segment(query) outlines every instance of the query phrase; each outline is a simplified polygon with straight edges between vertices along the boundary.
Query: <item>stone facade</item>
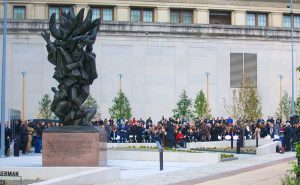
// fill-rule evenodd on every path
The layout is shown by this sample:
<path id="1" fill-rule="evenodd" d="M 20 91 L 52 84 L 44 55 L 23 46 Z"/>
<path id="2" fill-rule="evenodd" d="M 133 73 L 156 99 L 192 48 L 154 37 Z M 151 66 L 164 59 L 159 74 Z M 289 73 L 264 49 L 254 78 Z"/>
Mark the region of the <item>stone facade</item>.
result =
<path id="1" fill-rule="evenodd" d="M 257 53 L 257 87 L 262 99 L 264 116 L 274 115 L 279 102 L 279 75 L 283 75 L 283 89 L 291 93 L 291 56 L 290 33 L 289 29 L 279 28 L 264 28 L 241 26 L 207 25 L 201 24 L 184 26 L 180 24 L 152 23 L 110 22 L 101 24 L 99 35 L 93 49 L 97 56 L 96 60 L 99 76 L 91 88 L 91 93 L 97 100 L 103 117 L 108 117 L 108 110 L 119 88 L 119 80 L 116 74 L 123 73 L 123 90 L 131 102 L 134 118 L 151 116 L 156 121 L 163 115 L 167 117 L 172 115 L 172 110 L 175 106 L 181 92 L 184 88 L 190 97 L 194 99 L 198 91 L 206 88 L 206 71 L 211 73 L 209 84 L 209 100 L 213 116 L 227 116 L 224 107 L 224 100 L 227 104 L 231 104 L 232 92 L 230 85 L 230 53 Z M 21 71 L 26 70 L 25 119 L 34 118 L 37 112 L 38 103 L 45 93 L 52 95 L 50 87 L 56 86 L 56 82 L 52 79 L 53 67 L 47 60 L 47 53 L 44 42 L 40 34 L 41 30 L 47 28 L 47 21 L 29 20 L 25 21 L 9 21 L 8 26 L 7 65 L 7 95 L 6 106 L 21 110 Z M 295 66 L 299 66 L 299 49 L 300 30 L 295 30 Z M 296 72 L 296 96 L 298 93 L 298 76 Z M 2 55 L 2 46 L 0 45 L 0 55 Z M 2 21 L 0 27 L 2 32 Z"/>
<path id="2" fill-rule="evenodd" d="M 263 1 L 255 0 L 185 0 L 161 0 L 157 1 L 153 0 L 129 0 L 131 1 L 113 0 L 109 1 L 105 0 L 66 0 L 62 2 L 51 0 L 28 0 L 25 2 L 22 0 L 8 0 L 8 18 L 13 18 L 13 6 L 26 6 L 26 19 L 48 19 L 48 9 L 49 5 L 71 5 L 77 13 L 82 8 L 88 8 L 91 6 L 111 6 L 114 10 L 114 21 L 130 21 L 130 7 L 148 7 L 154 9 L 154 22 L 170 22 L 170 8 L 181 8 L 194 10 L 194 24 L 209 24 L 209 10 L 224 10 L 232 12 L 232 25 L 246 25 L 246 12 L 261 12 L 268 13 L 269 27 L 281 27 L 282 23 L 282 15 L 290 13 L 287 7 L 288 2 L 283 2 L 280 0 L 267 0 Z M 294 14 L 300 14 L 300 1 L 294 1 Z M 3 12 L 3 2 L 0 2 L 0 12 Z M 3 18 L 3 14 L 0 14 L 0 18 Z"/>

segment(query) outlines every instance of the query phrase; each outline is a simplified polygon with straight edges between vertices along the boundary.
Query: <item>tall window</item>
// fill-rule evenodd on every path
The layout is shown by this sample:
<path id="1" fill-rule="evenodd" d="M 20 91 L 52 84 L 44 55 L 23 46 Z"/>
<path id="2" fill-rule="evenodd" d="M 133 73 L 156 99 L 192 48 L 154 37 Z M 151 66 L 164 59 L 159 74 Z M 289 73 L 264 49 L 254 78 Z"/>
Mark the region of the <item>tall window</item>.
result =
<path id="1" fill-rule="evenodd" d="M 92 13 L 92 20 L 94 20 L 98 18 L 99 18 L 104 21 L 113 21 L 113 8 L 111 7 L 91 7 Z"/>
<path id="2" fill-rule="evenodd" d="M 72 6 L 60 5 L 50 5 L 49 8 L 49 19 L 54 12 L 55 14 L 55 16 L 58 21 L 60 15 L 63 13 L 67 14 L 72 8 Z"/>
<path id="3" fill-rule="evenodd" d="M 171 9 L 170 14 L 170 21 L 171 23 L 175 23 L 192 24 L 193 22 L 193 10 L 181 9 Z"/>
<path id="4" fill-rule="evenodd" d="M 25 19 L 25 15 L 26 11 L 25 6 L 14 6 L 13 9 L 13 19 L 17 20 L 21 20 Z"/>
<path id="5" fill-rule="evenodd" d="M 291 16 L 287 14 L 285 15 L 283 15 L 282 23 L 283 27 L 291 27 Z M 300 28 L 300 15 L 294 15 L 294 27 L 296 28 Z"/>
<path id="6" fill-rule="evenodd" d="M 247 25 L 251 26 L 255 26 L 256 24 L 256 15 L 252 13 L 248 13 L 247 16 Z"/>
<path id="7" fill-rule="evenodd" d="M 239 88 L 244 75 L 250 77 L 256 88 L 257 84 L 257 54 L 253 53 L 230 53 L 230 87 L 233 88 Z"/>
<path id="8" fill-rule="evenodd" d="M 223 24 L 230 25 L 231 23 L 231 12 L 229 11 L 223 11 L 211 10 L 209 13 L 209 24 Z"/>
<path id="9" fill-rule="evenodd" d="M 144 8 L 132 8 L 131 11 L 131 21 L 136 22 L 153 22 L 154 17 L 153 10 L 154 9 Z"/>
<path id="10" fill-rule="evenodd" d="M 249 12 L 251 13 L 247 13 L 247 25 L 251 26 L 255 26 L 264 27 L 268 26 L 268 17 L 266 13 L 257 13 Z"/>

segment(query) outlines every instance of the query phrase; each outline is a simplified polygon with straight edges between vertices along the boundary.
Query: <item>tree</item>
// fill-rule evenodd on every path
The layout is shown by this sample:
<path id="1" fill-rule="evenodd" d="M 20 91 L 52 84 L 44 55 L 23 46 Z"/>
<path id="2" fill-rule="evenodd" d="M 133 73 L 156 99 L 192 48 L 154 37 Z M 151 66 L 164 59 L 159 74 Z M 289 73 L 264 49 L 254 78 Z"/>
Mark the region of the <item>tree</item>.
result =
<path id="1" fill-rule="evenodd" d="M 189 119 L 193 118 L 192 104 L 192 100 L 189 98 L 188 97 L 185 90 L 184 89 L 181 95 L 180 94 L 180 99 L 177 103 L 177 107 L 173 110 L 173 116 L 176 120 L 178 118 L 182 119 L 185 119 L 189 120 Z"/>
<path id="2" fill-rule="evenodd" d="M 295 105 L 295 111 L 296 115 L 300 115 L 300 97 L 297 97 Z"/>
<path id="3" fill-rule="evenodd" d="M 38 118 L 49 119 L 53 119 L 54 117 L 54 115 L 51 109 L 51 104 L 52 100 L 49 95 L 50 94 L 45 94 L 42 98 L 40 102 L 37 104 L 39 105 L 38 108 Z"/>
<path id="4" fill-rule="evenodd" d="M 291 107 L 292 99 L 289 95 L 287 91 L 284 91 L 283 94 L 281 102 L 282 100 L 282 114 L 285 121 L 290 120 L 291 112 Z M 276 116 L 281 118 L 282 120 L 280 110 L 280 103 L 279 101 L 279 105 L 275 114 L 276 114 Z M 295 108 L 296 112 L 298 109 L 296 108 L 298 103 L 298 99 L 297 97 L 297 102 Z"/>
<path id="5" fill-rule="evenodd" d="M 261 99 L 257 91 L 257 88 L 254 87 L 254 84 L 250 77 L 246 76 L 244 76 L 239 89 L 235 90 L 233 90 L 233 92 L 232 105 L 230 106 L 225 105 L 225 109 L 234 119 L 239 120 L 242 126 L 244 127 L 249 124 L 255 122 L 258 118 L 262 116 L 261 109 L 262 109 L 261 104 Z"/>
<path id="6" fill-rule="evenodd" d="M 95 115 L 94 114 L 94 118 L 96 118 L 100 117 L 101 113 L 99 111 L 99 107 L 96 99 L 90 94 L 87 98 L 83 104 L 83 107 L 91 108 L 92 107 L 97 109 L 97 111 Z"/>
<path id="7" fill-rule="evenodd" d="M 122 91 L 119 91 L 117 95 L 117 97 L 115 97 L 113 101 L 113 105 L 109 108 L 109 114 L 113 117 L 118 119 L 123 118 L 127 119 L 131 118 L 132 114 L 131 113 L 131 109 L 130 104 L 128 99 Z"/>
<path id="8" fill-rule="evenodd" d="M 195 114 L 195 116 L 198 118 L 209 118 L 210 116 L 210 109 L 209 109 L 205 95 L 202 90 L 197 94 L 194 104 Z"/>

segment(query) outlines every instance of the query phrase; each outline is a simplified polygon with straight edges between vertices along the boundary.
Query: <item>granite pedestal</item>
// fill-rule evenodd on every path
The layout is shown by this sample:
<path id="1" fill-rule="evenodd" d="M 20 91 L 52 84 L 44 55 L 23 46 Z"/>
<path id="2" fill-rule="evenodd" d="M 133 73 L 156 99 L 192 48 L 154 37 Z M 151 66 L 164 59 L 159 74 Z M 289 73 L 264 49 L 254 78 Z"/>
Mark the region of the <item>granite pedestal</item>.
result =
<path id="1" fill-rule="evenodd" d="M 48 167 L 77 167 L 81 166 L 88 167 L 99 167 L 99 131 L 93 127 L 80 127 L 66 126 L 64 127 L 52 127 L 47 129 L 43 131 L 42 147 L 42 162 L 43 166 Z"/>

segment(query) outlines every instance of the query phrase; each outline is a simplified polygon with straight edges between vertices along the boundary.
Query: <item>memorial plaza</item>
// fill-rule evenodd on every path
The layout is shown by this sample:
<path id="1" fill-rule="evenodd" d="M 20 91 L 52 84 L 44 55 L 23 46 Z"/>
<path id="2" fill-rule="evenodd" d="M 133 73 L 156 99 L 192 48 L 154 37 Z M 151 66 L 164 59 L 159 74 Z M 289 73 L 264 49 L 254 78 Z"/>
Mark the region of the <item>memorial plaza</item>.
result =
<path id="1" fill-rule="evenodd" d="M 0 136 L 0 185 L 17 185 L 21 184 L 44 185 L 163 185 L 167 184 L 178 185 L 202 184 L 207 185 L 231 184 L 235 185 L 298 185 L 300 177 L 300 120 L 300 61 L 300 1 L 295 0 L 98 0 L 0 0 L 1 105 Z"/>

